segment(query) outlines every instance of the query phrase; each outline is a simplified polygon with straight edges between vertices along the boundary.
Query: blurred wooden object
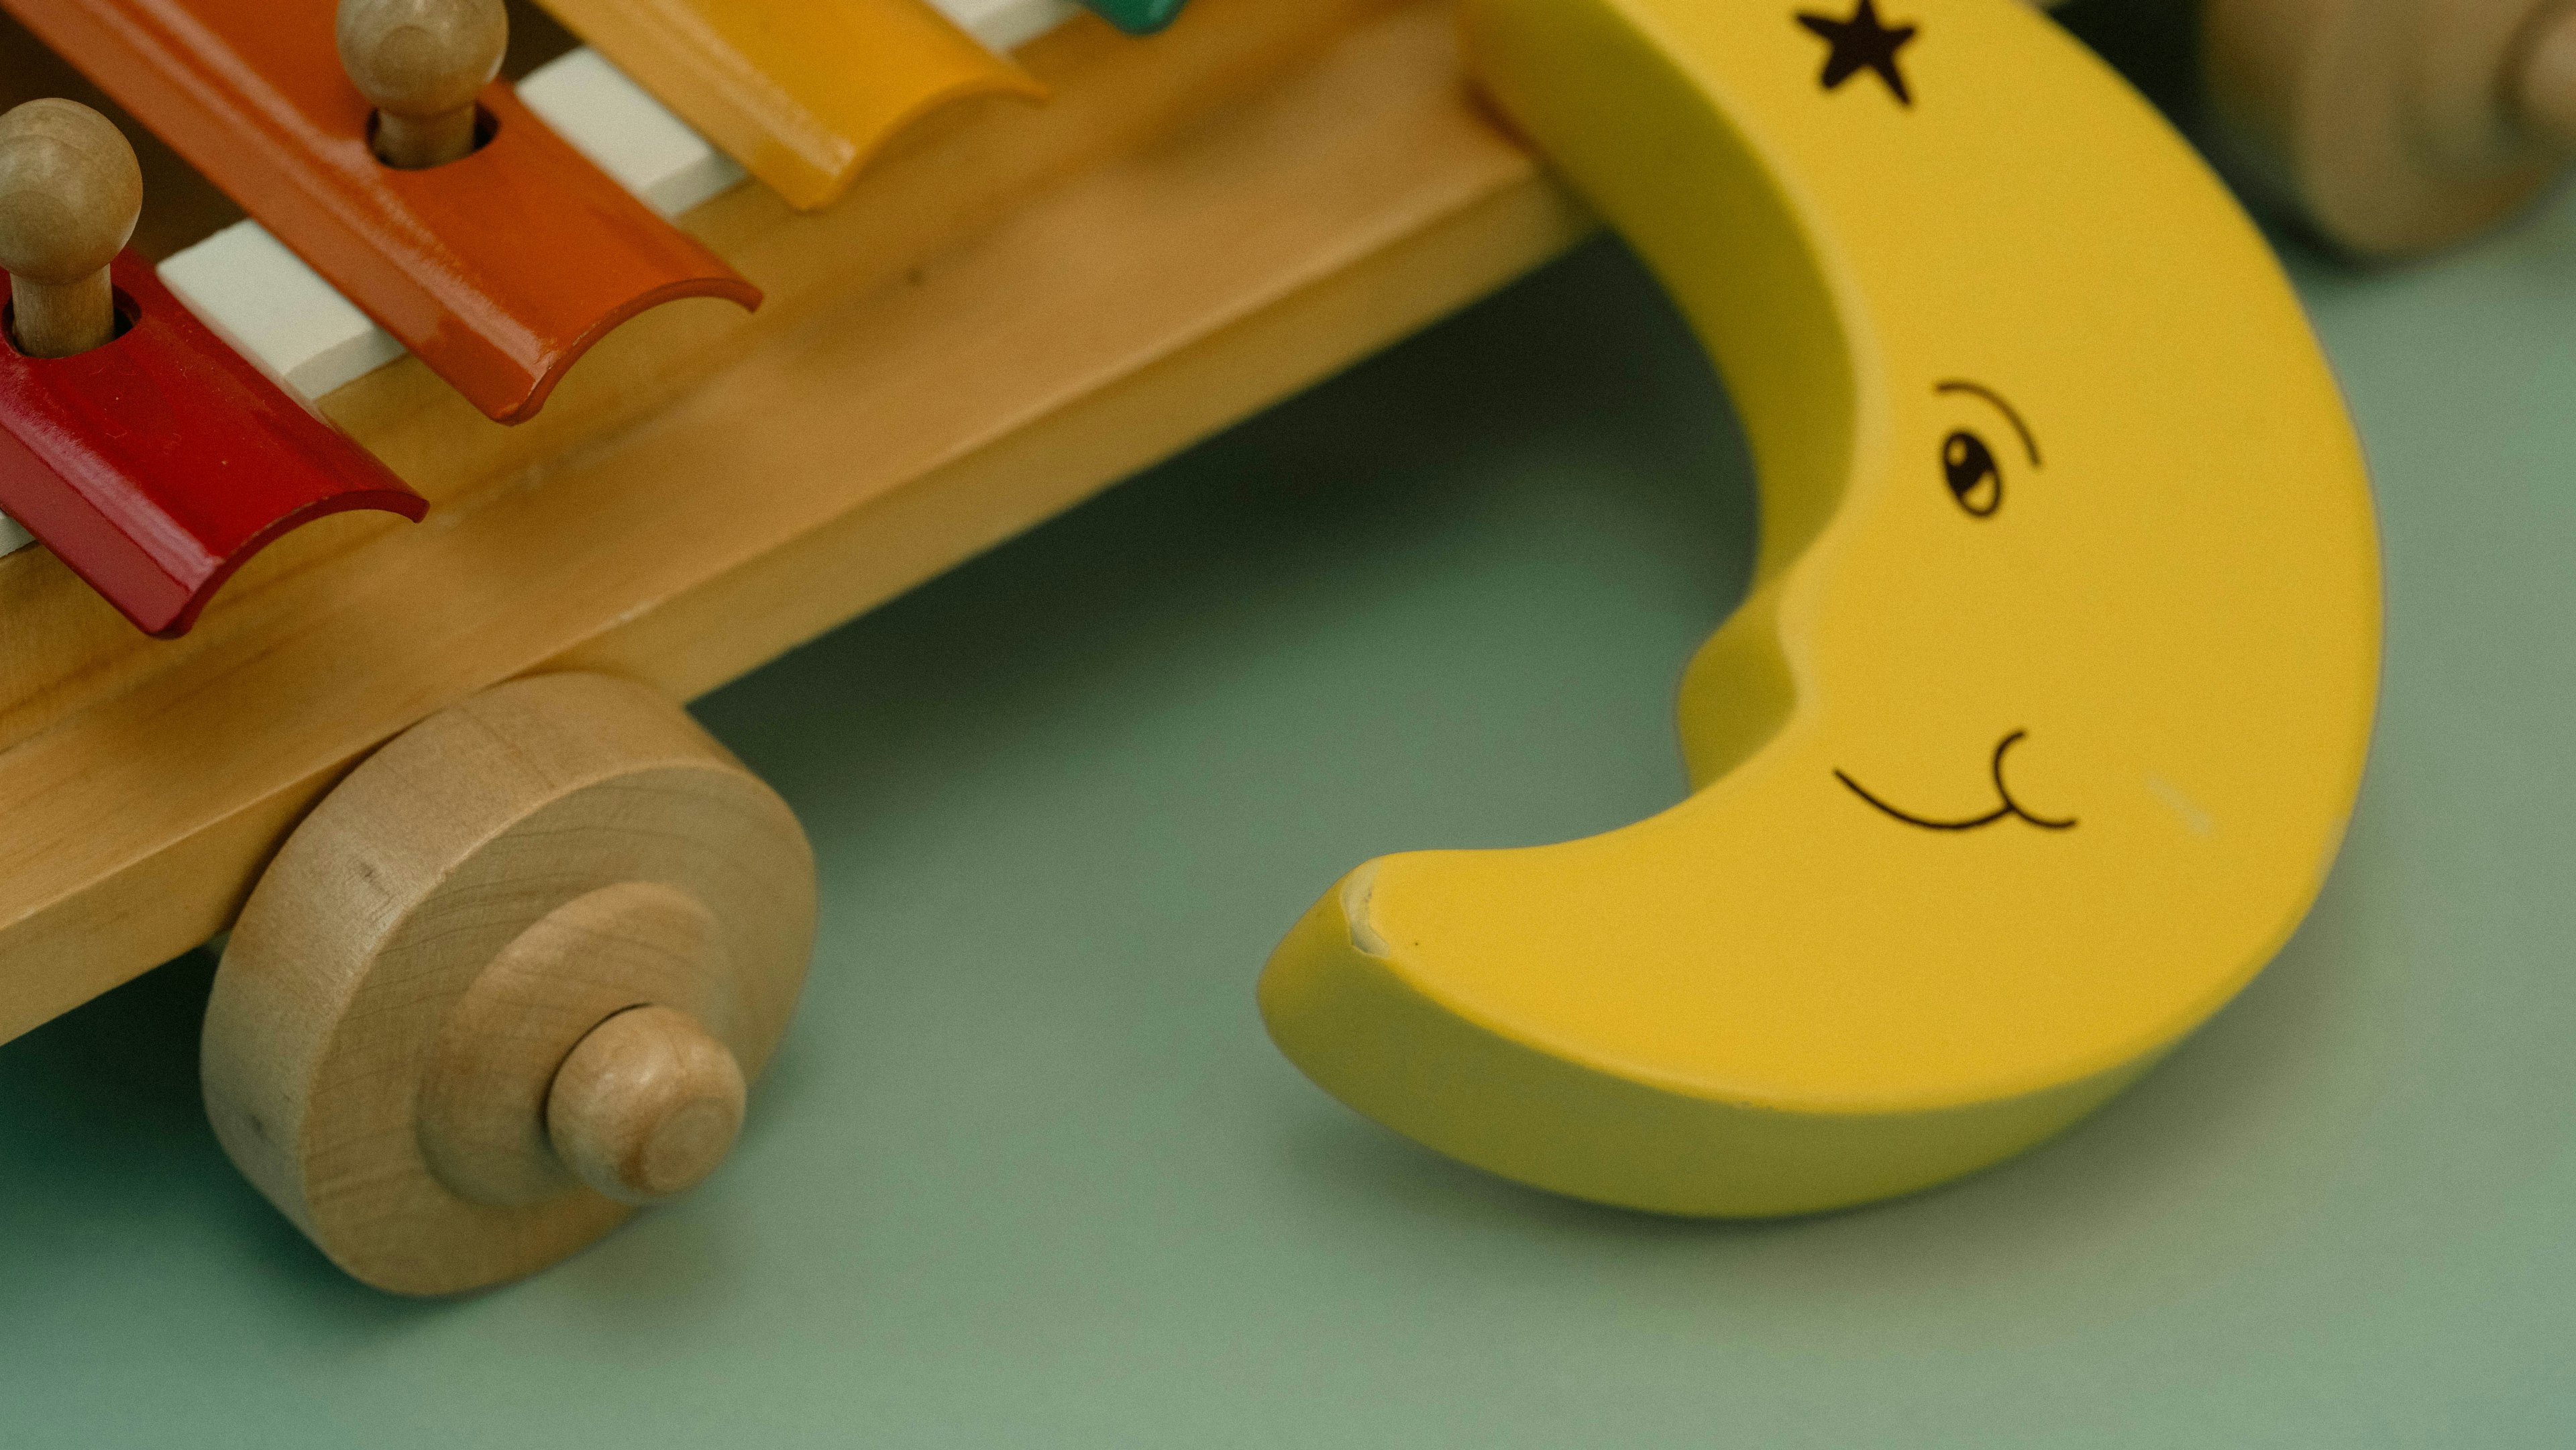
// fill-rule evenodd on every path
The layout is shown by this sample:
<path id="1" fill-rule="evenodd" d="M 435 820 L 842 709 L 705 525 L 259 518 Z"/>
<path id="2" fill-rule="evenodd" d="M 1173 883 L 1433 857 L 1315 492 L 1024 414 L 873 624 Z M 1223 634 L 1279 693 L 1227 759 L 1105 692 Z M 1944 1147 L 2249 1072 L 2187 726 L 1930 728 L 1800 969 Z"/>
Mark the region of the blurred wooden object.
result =
<path id="1" fill-rule="evenodd" d="M 2472 237 L 2526 206 L 2576 159 L 2576 6 L 2561 0 L 2205 0 L 2205 62 L 2214 106 L 2261 176 L 2293 201 L 2326 239 L 2362 257 L 2396 257 L 2425 252 Z"/>

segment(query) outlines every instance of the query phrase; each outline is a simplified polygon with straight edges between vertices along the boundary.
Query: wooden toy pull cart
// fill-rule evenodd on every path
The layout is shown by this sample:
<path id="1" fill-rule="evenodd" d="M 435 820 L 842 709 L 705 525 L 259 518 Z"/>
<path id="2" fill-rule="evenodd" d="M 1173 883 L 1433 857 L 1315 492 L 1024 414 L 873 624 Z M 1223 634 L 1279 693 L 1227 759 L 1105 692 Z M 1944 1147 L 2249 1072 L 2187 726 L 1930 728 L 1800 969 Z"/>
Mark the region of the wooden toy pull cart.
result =
<path id="1" fill-rule="evenodd" d="M 433 503 L 424 524 L 353 513 L 318 522 L 256 558 L 183 640 L 146 640 L 42 549 L 0 558 L 0 1038 L 13 1037 L 230 928 L 204 1044 L 210 1114 L 236 1161 L 350 1273 L 400 1292 L 452 1292 L 541 1268 L 714 1164 L 792 1007 L 812 935 L 813 871 L 792 816 L 677 705 L 1514 278 L 1581 236 L 1588 220 L 1468 95 L 1444 0 L 1200 0 L 1177 27 L 1141 42 L 1078 20 L 1018 53 L 1053 99 L 972 101 L 931 115 L 822 210 L 797 214 L 763 186 L 742 186 L 686 214 L 684 228 L 767 294 L 759 312 L 693 299 L 653 309 L 604 339 L 530 423 L 501 428 L 410 358 L 338 387 L 318 407 Z M 166 213 L 221 200 L 155 176 Z M 37 57 L 10 102 L 63 78 Z"/>

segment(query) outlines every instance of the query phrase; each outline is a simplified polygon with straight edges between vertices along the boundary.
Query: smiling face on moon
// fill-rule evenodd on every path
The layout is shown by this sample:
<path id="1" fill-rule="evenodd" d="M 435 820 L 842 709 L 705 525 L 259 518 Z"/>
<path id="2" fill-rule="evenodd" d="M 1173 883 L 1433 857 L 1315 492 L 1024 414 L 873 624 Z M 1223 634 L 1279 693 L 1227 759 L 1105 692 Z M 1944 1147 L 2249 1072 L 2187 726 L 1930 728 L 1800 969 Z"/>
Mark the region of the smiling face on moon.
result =
<path id="1" fill-rule="evenodd" d="M 2066 1125 L 2140 1072 L 2246 983 L 2301 920 L 2332 858 L 2358 785 L 2375 700 L 2379 617 L 2376 542 L 2364 471 L 2330 374 L 2262 240 L 2183 142 L 2090 53 L 2012 0 L 1905 0 L 1903 12 L 1690 0 L 1470 0 L 1469 51 L 1494 98 L 1647 258 L 1707 343 L 1743 415 L 1762 480 L 1765 538 L 1754 594 L 1691 664 L 1680 712 L 1696 793 L 1667 813 L 1602 837 L 1532 850 L 1403 854 L 1367 864 L 1311 910 L 1264 975 L 1263 1011 L 1281 1048 L 1337 1096 L 1434 1147 L 1525 1181 L 1604 1201 L 1684 1213 L 1787 1213 L 1864 1201 L 1971 1171 Z"/>

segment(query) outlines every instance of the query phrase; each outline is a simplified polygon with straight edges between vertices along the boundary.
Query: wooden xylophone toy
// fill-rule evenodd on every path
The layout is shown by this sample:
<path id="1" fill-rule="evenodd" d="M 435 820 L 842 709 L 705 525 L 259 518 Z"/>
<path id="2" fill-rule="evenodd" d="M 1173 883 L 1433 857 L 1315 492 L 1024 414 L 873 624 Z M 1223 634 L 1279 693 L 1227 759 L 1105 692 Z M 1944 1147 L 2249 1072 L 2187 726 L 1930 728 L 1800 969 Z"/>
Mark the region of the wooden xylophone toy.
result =
<path id="1" fill-rule="evenodd" d="M 0 243 L 22 246 L 13 337 L 23 344 L 51 295 L 113 297 L 111 340 L 50 359 L 0 347 L 0 507 L 25 528 L 0 571 L 0 1041 L 233 927 L 205 1042 L 209 1111 L 235 1160 L 342 1265 L 376 1285 L 433 1293 L 527 1273 L 712 1167 L 793 1001 L 811 936 L 812 871 L 792 818 L 676 706 L 1488 291 L 1572 244 L 1590 221 L 1469 96 L 1444 0 L 1148 0 L 687 0 L 565 0 L 548 11 L 439 0 L 23 0 L 0 28 L 0 104 L 69 97 L 24 113 L 0 144 Z M 572 999 L 535 962 L 568 940 L 590 965 Z M 387 1015 L 375 994 L 427 992 L 438 1009 Z M 402 1080 L 397 1099 L 333 1083 Z"/>
<path id="2" fill-rule="evenodd" d="M 1417 851 L 1361 864 L 1315 902 L 1272 956 L 1258 995 L 1274 1043 L 1323 1088 L 1423 1144 L 1519 1181 L 1602 1202 L 1689 1216 L 1798 1214 L 1894 1197 L 1981 1169 L 2067 1127 L 2147 1070 L 2258 972 L 2314 900 L 2358 790 L 2376 697 L 2380 579 L 2367 476 L 2331 376 L 2271 252 L 2200 158 L 2098 59 L 2019 0 L 1192 0 L 739 0 L 294 0 L 0 0 L 25 31 L 1 40 L 0 217 L 14 300 L 0 379 L 0 503 L 42 541 L 0 562 L 0 1039 L 229 929 L 202 1036 L 207 1112 L 232 1161 L 336 1263 L 381 1288 L 450 1293 L 541 1269 L 717 1166 L 794 1008 L 813 942 L 814 867 L 793 815 L 677 705 L 1531 268 L 1604 219 L 1651 265 L 1728 380 L 1757 463 L 1766 529 L 1751 596 L 1688 667 L 1679 717 L 1695 790 L 1666 813 L 1588 840 L 1514 851 Z"/>

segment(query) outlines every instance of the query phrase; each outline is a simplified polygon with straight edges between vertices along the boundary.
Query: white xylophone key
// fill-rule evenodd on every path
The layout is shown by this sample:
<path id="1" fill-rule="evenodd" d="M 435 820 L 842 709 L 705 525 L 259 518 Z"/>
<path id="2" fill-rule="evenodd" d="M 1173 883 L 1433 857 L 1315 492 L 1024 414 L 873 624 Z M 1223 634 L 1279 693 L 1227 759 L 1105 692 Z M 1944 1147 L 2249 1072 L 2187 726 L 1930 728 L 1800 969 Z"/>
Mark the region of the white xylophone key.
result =
<path id="1" fill-rule="evenodd" d="M 4 514 L 0 514 L 0 556 L 13 553 L 35 543 L 34 537 L 21 526 Z"/>
<path id="2" fill-rule="evenodd" d="M 1081 7 L 1072 0 L 931 0 L 935 7 L 996 54 L 1005 54 L 1081 13 Z"/>
<path id="3" fill-rule="evenodd" d="M 578 48 L 528 74 L 516 87 L 519 99 L 591 161 L 666 218 L 674 217 L 742 183 L 747 172 L 732 158 L 712 145 L 594 50 Z"/>
<path id="4" fill-rule="evenodd" d="M 403 355 L 405 349 L 256 222 L 245 220 L 169 258 L 158 269 L 162 281 L 198 318 L 282 385 L 309 403 Z"/>

